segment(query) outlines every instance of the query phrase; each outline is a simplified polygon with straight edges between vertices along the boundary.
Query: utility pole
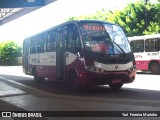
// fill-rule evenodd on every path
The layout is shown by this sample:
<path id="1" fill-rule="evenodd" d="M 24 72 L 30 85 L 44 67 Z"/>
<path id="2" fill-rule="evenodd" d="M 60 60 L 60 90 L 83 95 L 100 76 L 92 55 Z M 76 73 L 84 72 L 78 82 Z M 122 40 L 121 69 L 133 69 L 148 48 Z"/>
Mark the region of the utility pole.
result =
<path id="1" fill-rule="evenodd" d="M 148 26 L 148 11 L 146 7 L 147 4 L 149 0 L 144 0 L 145 4 L 145 26 L 146 30 Z"/>

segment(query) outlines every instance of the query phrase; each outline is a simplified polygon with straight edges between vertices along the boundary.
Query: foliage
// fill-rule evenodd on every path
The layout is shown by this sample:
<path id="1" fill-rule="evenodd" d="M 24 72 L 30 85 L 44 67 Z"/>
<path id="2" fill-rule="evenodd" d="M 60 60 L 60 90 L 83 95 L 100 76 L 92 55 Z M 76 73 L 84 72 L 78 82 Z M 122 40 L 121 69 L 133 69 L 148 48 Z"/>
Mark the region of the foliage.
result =
<path id="1" fill-rule="evenodd" d="M 149 8 L 149 12 L 148 10 L 149 14 L 148 12 L 149 16 L 148 14 L 149 18 L 148 16 L 149 22 L 148 28 L 142 33 L 147 34 L 153 34 L 160 33 L 160 2 L 159 4 L 155 4 L 151 6 L 153 7 Z"/>
<path id="2" fill-rule="evenodd" d="M 12 65 L 15 61 L 16 57 L 21 57 L 22 55 L 21 51 L 22 49 L 16 42 L 12 41 L 6 41 L 1 43 L 0 44 L 0 61 L 2 65 Z"/>
<path id="3" fill-rule="evenodd" d="M 114 12 L 111 18 L 107 19 L 109 20 L 111 19 L 116 23 L 122 26 L 128 35 L 129 36 L 141 35 L 148 34 L 160 33 L 160 27 L 159 29 L 160 23 L 159 19 L 160 17 L 160 4 L 152 4 L 148 2 L 146 5 L 144 2 L 137 2 L 133 3 L 128 4 L 128 6 L 121 11 L 117 12 L 119 13 Z"/>
<path id="4" fill-rule="evenodd" d="M 98 20 L 107 21 L 108 17 L 110 13 L 110 12 L 105 10 L 105 9 L 100 10 L 102 11 L 98 11 L 94 14 L 89 15 L 85 15 L 73 17 L 68 18 L 67 21 L 74 20 Z"/>
<path id="5" fill-rule="evenodd" d="M 141 35 L 142 35 L 144 30 L 145 30 L 145 10 L 144 3 L 136 2 L 134 3 L 129 3 L 127 7 L 120 11 L 115 11 L 112 15 L 112 17 L 107 20 L 112 21 L 113 21 L 121 26 L 122 26 L 122 27 L 126 32 L 128 36 Z"/>
<path id="6" fill-rule="evenodd" d="M 100 20 L 112 22 L 120 25 L 124 30 L 128 36 L 134 36 L 148 34 L 153 34 L 160 33 L 160 12 L 160 3 L 158 2 L 154 4 L 149 3 L 151 2 L 145 3 L 144 2 L 144 1 L 139 0 L 139 1 L 132 3 L 128 4 L 124 9 L 120 10 L 111 11 L 107 11 L 103 9 L 102 11 L 99 11 L 92 15 L 73 17 L 72 17 L 67 20 L 74 20 L 87 19 Z"/>

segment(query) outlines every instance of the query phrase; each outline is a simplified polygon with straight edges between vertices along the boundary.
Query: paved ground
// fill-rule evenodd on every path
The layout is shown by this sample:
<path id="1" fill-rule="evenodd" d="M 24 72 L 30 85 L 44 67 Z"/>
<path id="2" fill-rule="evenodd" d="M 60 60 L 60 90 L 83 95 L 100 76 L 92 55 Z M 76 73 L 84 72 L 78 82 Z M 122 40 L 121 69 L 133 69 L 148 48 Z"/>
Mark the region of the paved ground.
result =
<path id="1" fill-rule="evenodd" d="M 3 77 L 0 77 L 0 111 L 4 112 L 5 111 L 11 112 L 21 111 L 25 112 L 36 111 L 52 111 L 52 112 L 48 112 L 49 116 L 53 117 L 40 118 L 37 119 L 51 119 L 58 120 L 62 119 L 71 120 L 78 119 L 95 120 L 100 119 L 104 120 L 108 119 L 115 120 L 115 119 L 119 120 L 124 119 L 131 120 L 135 119 L 137 120 L 141 120 L 148 119 L 146 120 L 157 119 L 157 120 L 160 118 L 154 117 L 155 118 L 150 117 L 106 117 L 102 117 L 103 115 L 107 115 L 107 114 L 111 115 L 120 114 L 122 115 L 123 112 L 118 113 L 114 112 L 111 113 L 110 111 L 131 111 L 124 114 L 131 116 L 129 115 L 132 114 L 132 111 L 141 111 L 147 110 L 152 111 L 159 111 L 160 109 L 160 104 L 159 100 L 149 101 L 151 100 L 138 100 L 140 99 L 135 100 L 118 98 L 109 98 L 91 97 L 63 95 L 49 93 L 42 90 L 39 90 L 14 81 L 12 79 L 8 79 Z M 56 116 L 61 115 L 78 114 L 73 112 L 69 113 L 53 112 L 55 111 L 103 111 L 107 113 L 100 112 L 96 112 L 102 116 L 100 117 L 78 117 L 54 117 L 53 119 L 54 114 Z M 18 67 L 0 67 L 1 74 L 3 74 L 24 75 L 20 69 L 22 68 Z M 92 116 L 95 116 L 96 113 L 91 112 L 86 114 L 92 114 Z M 82 112 L 77 113 L 81 115 L 87 115 Z M 21 118 L 9 118 L 12 119 L 17 119 L 19 120 Z M 134 115 L 142 115 L 136 112 L 137 113 Z M 25 119 L 29 119 L 27 118 L 22 118 Z M 8 118 L 4 118 L 6 119 L 8 120 Z"/>

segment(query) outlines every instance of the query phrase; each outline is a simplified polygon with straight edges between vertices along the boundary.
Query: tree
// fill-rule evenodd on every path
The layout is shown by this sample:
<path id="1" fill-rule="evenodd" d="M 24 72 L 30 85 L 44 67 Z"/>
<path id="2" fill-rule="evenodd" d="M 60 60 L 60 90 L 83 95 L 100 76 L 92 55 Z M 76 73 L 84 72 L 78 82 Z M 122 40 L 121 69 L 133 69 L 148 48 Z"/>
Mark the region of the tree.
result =
<path id="1" fill-rule="evenodd" d="M 147 29 L 143 31 L 145 32 L 142 33 L 147 34 L 153 34 L 160 33 L 160 26 L 159 28 L 160 24 L 160 19 L 159 21 L 160 17 L 160 8 L 159 10 L 160 6 L 160 2 L 159 4 L 154 4 L 150 7 L 149 5 L 148 10 L 148 17 L 149 23 Z"/>
<path id="2" fill-rule="evenodd" d="M 105 9 L 100 10 L 102 11 L 97 11 L 95 14 L 87 15 L 76 16 L 68 18 L 67 21 L 74 20 L 100 20 L 107 21 L 108 17 L 110 14 L 110 12 L 105 10 Z"/>
<path id="3" fill-rule="evenodd" d="M 15 61 L 16 57 L 21 57 L 22 55 L 21 51 L 22 49 L 16 42 L 12 41 L 7 41 L 0 43 L 0 56 L 1 64 L 6 65 L 12 65 Z"/>
<path id="4" fill-rule="evenodd" d="M 116 15 L 114 11 L 113 16 L 113 18 L 112 18 L 114 22 L 122 26 L 126 31 L 129 37 L 130 36 L 140 35 L 149 34 L 160 33 L 160 27 L 159 29 L 160 24 L 160 20 L 159 22 L 160 16 L 160 4 L 151 4 L 150 2 L 146 3 L 145 3 L 141 1 L 137 2 L 128 4 L 128 6 L 121 11 L 118 12 L 120 13 Z M 109 20 L 111 19 L 110 17 Z"/>
<path id="5" fill-rule="evenodd" d="M 134 2 L 136 3 L 131 3 L 126 7 L 122 10 L 121 11 L 117 11 L 113 12 L 112 16 L 107 20 L 112 21 L 120 25 L 126 32 L 128 36 L 142 35 L 145 28 L 145 12 L 144 3 L 140 2 Z"/>
<path id="6" fill-rule="evenodd" d="M 111 11 L 107 11 L 103 9 L 102 11 L 99 11 L 94 14 L 89 16 L 85 16 L 73 17 L 70 19 L 68 20 L 90 19 L 107 21 L 115 23 L 120 25 L 123 29 L 126 32 L 127 36 L 133 36 L 149 34 L 153 34 L 160 33 L 160 12 L 160 3 L 158 2 L 154 4 L 149 3 L 151 2 L 144 3 L 144 0 L 141 0 L 136 2 L 128 4 L 125 8 L 121 10 Z"/>

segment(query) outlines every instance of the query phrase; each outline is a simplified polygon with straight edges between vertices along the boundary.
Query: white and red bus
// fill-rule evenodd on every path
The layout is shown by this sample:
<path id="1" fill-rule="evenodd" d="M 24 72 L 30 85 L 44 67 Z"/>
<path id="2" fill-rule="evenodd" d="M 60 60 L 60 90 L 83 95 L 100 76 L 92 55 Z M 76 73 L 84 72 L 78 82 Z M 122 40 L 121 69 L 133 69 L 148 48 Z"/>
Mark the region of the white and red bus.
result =
<path id="1" fill-rule="evenodd" d="M 124 83 L 130 83 L 134 81 L 136 73 L 135 68 L 135 61 L 133 53 L 130 48 L 129 42 L 122 30 L 119 26 L 108 22 L 99 21 L 91 20 L 82 20 L 78 21 L 70 21 L 54 27 L 35 35 L 24 40 L 23 45 L 23 69 L 26 74 L 34 76 L 35 80 L 40 82 L 45 80 L 45 78 L 56 80 L 61 80 L 66 82 L 70 84 L 74 88 L 78 88 L 87 86 L 92 85 L 103 85 L 108 84 L 111 88 L 116 89 L 121 88 Z"/>
<path id="2" fill-rule="evenodd" d="M 146 35 L 142 36 L 128 37 L 128 38 L 130 42 L 131 48 L 134 53 L 136 62 L 137 70 L 146 71 L 151 71 L 152 74 L 160 74 L 160 34 L 155 34 L 153 35 Z"/>

